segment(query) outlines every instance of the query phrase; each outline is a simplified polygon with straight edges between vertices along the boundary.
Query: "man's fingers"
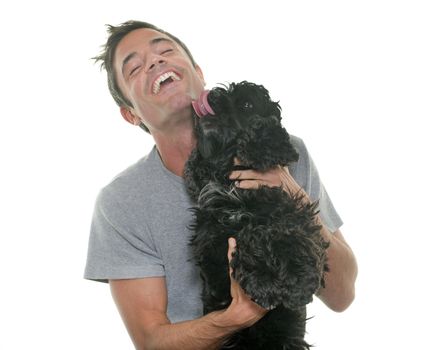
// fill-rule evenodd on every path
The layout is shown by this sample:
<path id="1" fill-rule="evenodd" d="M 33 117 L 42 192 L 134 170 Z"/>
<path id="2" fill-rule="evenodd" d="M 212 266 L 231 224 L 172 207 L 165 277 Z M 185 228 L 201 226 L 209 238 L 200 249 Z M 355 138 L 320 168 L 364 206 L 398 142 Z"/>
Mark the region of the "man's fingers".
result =
<path id="1" fill-rule="evenodd" d="M 239 179 L 243 178 L 248 179 L 261 179 L 267 177 L 274 177 L 281 172 L 285 171 L 284 172 L 289 174 L 289 171 L 287 167 L 279 166 L 277 166 L 272 168 L 264 170 L 265 171 L 249 169 L 241 170 L 235 170 L 231 172 L 229 177 L 231 180 L 235 179 Z M 234 163 L 236 164 L 234 165 L 240 165 L 238 164 Z"/>
<path id="2" fill-rule="evenodd" d="M 236 171 L 232 171 L 229 177 L 232 180 L 238 180 L 242 178 L 247 179 L 257 179 L 261 177 L 261 173 L 253 170 L 234 170 Z"/>
<path id="3" fill-rule="evenodd" d="M 257 189 L 261 186 L 267 186 L 271 187 L 267 182 L 259 180 L 242 180 L 240 181 L 236 181 L 235 183 L 236 187 L 244 189 Z"/>

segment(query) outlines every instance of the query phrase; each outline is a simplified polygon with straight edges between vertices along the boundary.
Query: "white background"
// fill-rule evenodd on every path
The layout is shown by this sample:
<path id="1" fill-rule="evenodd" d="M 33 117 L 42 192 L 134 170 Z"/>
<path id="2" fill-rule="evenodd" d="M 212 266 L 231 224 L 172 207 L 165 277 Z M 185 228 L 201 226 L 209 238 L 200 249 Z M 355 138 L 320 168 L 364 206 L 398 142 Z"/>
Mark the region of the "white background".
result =
<path id="1" fill-rule="evenodd" d="M 153 144 L 149 136 L 124 122 L 107 90 L 106 75 L 90 60 L 106 40 L 105 23 L 118 24 L 129 19 L 148 21 L 175 34 L 187 44 L 204 72 L 209 85 L 246 79 L 265 85 L 273 97 L 281 101 L 286 129 L 305 140 L 331 197 L 345 223 L 341 229 L 357 255 L 360 270 L 357 285 L 357 299 L 345 313 L 335 314 L 318 301 L 309 306 L 308 339 L 318 350 L 387 349 L 412 349 L 425 347 L 426 283 L 426 250 L 424 245 L 426 232 L 426 141 L 424 121 L 427 116 L 427 12 L 423 1 L 337 1 L 141 1 L 14 1 L 12 5 L 0 4 L 0 99 L 1 233 L 0 254 L 0 349 L 133 349 L 110 296 L 108 285 L 82 280 L 93 203 L 99 189 L 117 173 L 148 152 Z"/>

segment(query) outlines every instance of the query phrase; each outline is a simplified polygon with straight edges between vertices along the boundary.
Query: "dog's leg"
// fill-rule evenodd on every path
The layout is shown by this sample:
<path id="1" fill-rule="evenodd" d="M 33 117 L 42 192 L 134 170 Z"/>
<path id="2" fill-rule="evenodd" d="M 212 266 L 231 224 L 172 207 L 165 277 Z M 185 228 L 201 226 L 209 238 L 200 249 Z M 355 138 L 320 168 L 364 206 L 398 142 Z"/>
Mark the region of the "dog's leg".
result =
<path id="1" fill-rule="evenodd" d="M 201 276 L 203 280 L 203 290 L 202 297 L 205 313 L 227 308 L 231 301 L 230 288 L 229 267 L 227 255 L 228 247 L 228 238 L 223 226 L 212 220 L 206 220 L 206 213 L 199 209 L 197 213 L 197 220 L 195 234 L 191 243 L 196 261 L 200 269 Z"/>
<path id="2" fill-rule="evenodd" d="M 243 288 L 257 303 L 266 308 L 272 308 L 283 303 L 286 307 L 293 308 L 304 306 L 312 300 L 313 295 L 320 286 L 324 270 L 325 248 L 321 239 L 319 228 L 313 219 L 316 212 L 311 204 L 297 203 L 279 188 L 273 189 L 263 188 L 259 190 L 243 192 L 241 196 L 247 202 L 246 209 L 252 212 L 246 216 L 254 219 L 242 229 L 237 238 L 236 253 L 232 261 L 233 275 Z"/>

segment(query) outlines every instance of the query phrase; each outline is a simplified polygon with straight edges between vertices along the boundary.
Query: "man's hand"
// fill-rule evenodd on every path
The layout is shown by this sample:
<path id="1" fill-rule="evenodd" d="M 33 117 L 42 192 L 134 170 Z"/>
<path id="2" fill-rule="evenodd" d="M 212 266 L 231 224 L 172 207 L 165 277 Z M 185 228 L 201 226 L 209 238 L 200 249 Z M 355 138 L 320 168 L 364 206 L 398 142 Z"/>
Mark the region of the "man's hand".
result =
<path id="1" fill-rule="evenodd" d="M 277 166 L 264 172 L 252 170 L 237 170 L 232 172 L 229 177 L 231 180 L 235 181 L 236 187 L 244 189 L 256 189 L 261 186 L 276 187 L 280 187 L 290 194 L 304 194 L 304 191 L 298 184 L 291 175 L 287 167 Z M 240 165 L 239 159 L 235 159 L 235 165 Z"/>
<path id="2" fill-rule="evenodd" d="M 268 311 L 255 303 L 250 298 L 244 291 L 232 276 L 232 270 L 230 266 L 229 273 L 230 273 L 232 302 L 230 305 L 222 315 L 224 317 L 223 322 L 223 326 L 228 327 L 236 327 L 236 330 L 249 327 L 262 318 Z M 236 242 L 234 238 L 230 238 L 229 240 L 228 259 L 230 263 L 233 253 L 236 248 Z"/>

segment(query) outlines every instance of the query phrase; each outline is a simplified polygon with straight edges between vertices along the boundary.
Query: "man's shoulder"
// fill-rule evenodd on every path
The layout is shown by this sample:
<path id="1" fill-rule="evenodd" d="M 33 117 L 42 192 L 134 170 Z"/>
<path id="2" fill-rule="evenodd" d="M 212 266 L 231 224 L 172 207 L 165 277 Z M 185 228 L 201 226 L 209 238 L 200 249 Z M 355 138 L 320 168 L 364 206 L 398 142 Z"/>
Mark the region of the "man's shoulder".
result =
<path id="1" fill-rule="evenodd" d="M 126 196 L 135 191 L 143 192 L 144 187 L 150 186 L 150 179 L 155 178 L 156 166 L 156 161 L 155 152 L 157 152 L 154 147 L 149 153 L 113 177 L 112 180 L 103 187 L 100 192 L 100 198 L 110 197 L 109 198 Z"/>
<path id="2" fill-rule="evenodd" d="M 298 153 L 302 153 L 301 152 L 305 153 L 307 152 L 306 147 L 303 140 L 300 137 L 290 134 L 289 133 L 289 137 L 290 141 L 292 144 L 296 149 Z"/>
<path id="3" fill-rule="evenodd" d="M 298 161 L 290 164 L 289 166 L 289 170 L 291 174 L 294 178 L 298 184 L 306 190 L 306 188 L 310 175 L 310 159 L 308 151 L 304 142 L 301 138 L 294 135 L 290 135 L 290 141 L 295 148 L 299 156 Z"/>

